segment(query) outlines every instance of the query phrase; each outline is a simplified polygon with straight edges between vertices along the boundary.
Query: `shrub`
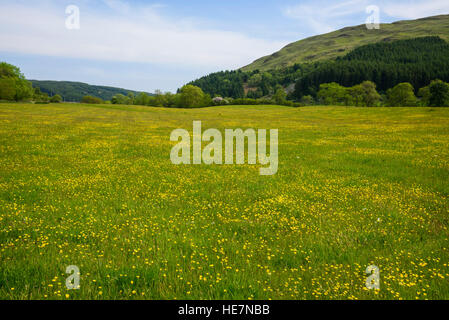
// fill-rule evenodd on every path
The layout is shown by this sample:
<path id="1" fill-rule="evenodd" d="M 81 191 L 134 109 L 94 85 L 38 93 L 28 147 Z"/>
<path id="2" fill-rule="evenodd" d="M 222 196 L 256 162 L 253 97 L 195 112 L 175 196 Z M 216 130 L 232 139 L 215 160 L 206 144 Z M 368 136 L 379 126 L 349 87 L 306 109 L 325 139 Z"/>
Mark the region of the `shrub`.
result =
<path id="1" fill-rule="evenodd" d="M 51 96 L 50 102 L 53 103 L 61 103 L 62 101 L 62 97 L 58 94 L 54 95 L 52 98 Z"/>
<path id="2" fill-rule="evenodd" d="M 81 103 L 90 104 L 99 104 L 103 103 L 103 100 L 99 98 L 91 96 L 84 96 L 81 101 Z"/>
<path id="3" fill-rule="evenodd" d="M 314 98 L 310 95 L 306 95 L 302 97 L 300 101 L 300 105 L 305 106 L 310 106 L 315 104 L 315 102 Z"/>

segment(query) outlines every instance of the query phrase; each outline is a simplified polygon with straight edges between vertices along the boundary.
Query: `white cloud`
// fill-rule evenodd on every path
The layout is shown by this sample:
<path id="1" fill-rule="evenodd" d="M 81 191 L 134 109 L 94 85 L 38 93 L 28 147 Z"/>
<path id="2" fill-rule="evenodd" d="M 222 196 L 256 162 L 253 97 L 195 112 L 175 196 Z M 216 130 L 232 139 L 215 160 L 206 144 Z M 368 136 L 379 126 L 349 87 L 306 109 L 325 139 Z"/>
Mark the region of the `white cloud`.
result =
<path id="1" fill-rule="evenodd" d="M 367 16 L 365 12 L 366 7 L 370 5 L 378 5 L 381 11 L 381 16 L 397 19 L 414 19 L 449 13 L 449 0 L 356 0 L 350 0 L 338 3 L 327 0 L 309 0 L 295 6 L 290 6 L 283 9 L 284 16 L 298 20 L 308 29 L 310 29 L 315 33 L 323 33 L 332 31 L 345 26 L 361 24 L 365 23 Z"/>
<path id="2" fill-rule="evenodd" d="M 250 37 L 242 33 L 217 30 L 202 30 L 199 23 L 188 19 L 175 21 L 160 14 L 157 9 L 163 6 L 157 4 L 136 8 L 123 1 L 115 0 L 102 0 L 111 9 L 108 14 L 92 7 L 86 2 L 80 7 L 81 17 L 81 30 L 66 30 L 65 25 L 65 9 L 52 3 L 42 8 L 41 3 L 30 5 L 12 4 L 0 2 L 0 51 L 70 58 L 96 59 L 105 61 L 137 62 L 191 66 L 213 67 L 217 69 L 231 69 L 239 67 L 279 49 L 287 43 L 278 41 L 271 41 Z"/>
<path id="3" fill-rule="evenodd" d="M 382 11 L 383 11 L 388 15 L 392 17 L 407 19 L 416 19 L 431 16 L 445 14 L 449 14 L 449 0 L 431 0 L 429 1 L 408 1 L 403 3 L 399 2 L 384 2 L 381 7 Z"/>
<path id="4" fill-rule="evenodd" d="M 284 16 L 298 20 L 308 28 L 312 29 L 316 33 L 324 33 L 333 31 L 345 24 L 348 18 L 364 12 L 368 2 L 367 0 L 350 0 L 336 4 L 333 2 L 319 0 L 293 6 L 289 6 L 283 9 Z"/>
<path id="5" fill-rule="evenodd" d="M 119 0 L 103 0 L 103 1 L 106 5 L 112 9 L 120 12 L 125 13 L 129 12 L 130 8 L 128 3 L 123 2 Z"/>

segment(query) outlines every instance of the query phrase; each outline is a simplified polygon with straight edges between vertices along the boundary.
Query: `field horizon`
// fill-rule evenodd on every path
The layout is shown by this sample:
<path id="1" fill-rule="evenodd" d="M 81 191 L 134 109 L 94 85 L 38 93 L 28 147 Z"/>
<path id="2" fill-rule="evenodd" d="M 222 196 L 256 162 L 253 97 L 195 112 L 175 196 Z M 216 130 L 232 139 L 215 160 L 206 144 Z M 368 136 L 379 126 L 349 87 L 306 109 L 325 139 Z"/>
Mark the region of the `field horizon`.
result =
<path id="1" fill-rule="evenodd" d="M 0 299 L 100 300 L 105 299 L 249 300 L 358 299 L 449 299 L 449 216 L 449 108 L 397 108 L 242 106 L 227 106 L 197 109 L 174 109 L 117 105 L 49 104 L 0 103 Z M 194 120 L 201 120 L 204 128 L 279 129 L 279 172 L 267 178 L 258 174 L 259 165 L 173 165 L 170 160 L 170 131 L 181 128 L 191 131 Z M 381 290 L 367 290 L 365 269 L 372 264 L 380 268 Z M 81 276 L 80 290 L 66 290 L 66 267 L 79 265 Z"/>

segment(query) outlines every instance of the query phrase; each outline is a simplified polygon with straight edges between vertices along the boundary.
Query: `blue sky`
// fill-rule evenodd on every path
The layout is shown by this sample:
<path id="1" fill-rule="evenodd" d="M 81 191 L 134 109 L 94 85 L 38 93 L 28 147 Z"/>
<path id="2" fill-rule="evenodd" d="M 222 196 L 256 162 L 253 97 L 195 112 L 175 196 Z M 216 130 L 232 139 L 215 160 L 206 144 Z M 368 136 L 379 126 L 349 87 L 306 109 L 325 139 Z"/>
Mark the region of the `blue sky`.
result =
<path id="1" fill-rule="evenodd" d="M 380 18 L 383 23 L 449 13 L 449 0 L 422 1 L 418 0 L 348 0 L 340 1 L 318 0 L 262 0 L 229 0 L 223 1 L 207 0 L 158 0 L 152 1 L 132 0 L 0 0 L 0 59 L 19 66 L 29 79 L 82 81 L 92 84 L 107 85 L 151 92 L 155 90 L 174 91 L 187 82 L 206 74 L 222 70 L 239 68 L 262 56 L 273 53 L 289 43 L 307 37 L 335 30 L 346 26 L 364 24 L 369 15 L 365 9 L 370 5 L 377 5 L 380 10 Z M 76 5 L 80 11 L 80 28 L 76 30 L 66 29 L 67 5 Z"/>

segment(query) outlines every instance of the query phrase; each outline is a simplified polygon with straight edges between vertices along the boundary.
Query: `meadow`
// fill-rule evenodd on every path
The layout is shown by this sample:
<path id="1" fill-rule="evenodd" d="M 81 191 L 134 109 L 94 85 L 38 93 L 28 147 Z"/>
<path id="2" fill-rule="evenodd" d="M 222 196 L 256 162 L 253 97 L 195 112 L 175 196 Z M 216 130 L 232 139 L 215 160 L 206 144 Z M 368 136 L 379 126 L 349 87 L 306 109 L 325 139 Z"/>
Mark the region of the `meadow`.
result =
<path id="1" fill-rule="evenodd" d="M 449 299 L 449 108 L 362 108 L 328 107 L 231 106 L 200 109 L 166 109 L 131 106 L 63 104 L 45 105 L 19 104 L 0 104 L 0 299 L 371 299 Z M 170 160 L 170 132 L 178 128 L 191 129 L 193 120 L 201 120 L 204 128 L 228 129 L 232 128 L 279 129 L 279 172 L 273 176 L 259 176 L 259 166 L 245 165 L 173 165 Z M 367 290 L 365 269 L 370 265 L 379 266 L 381 279 L 381 290 Z M 70 265 L 79 266 L 81 273 L 80 290 L 66 290 L 66 268 Z"/>

